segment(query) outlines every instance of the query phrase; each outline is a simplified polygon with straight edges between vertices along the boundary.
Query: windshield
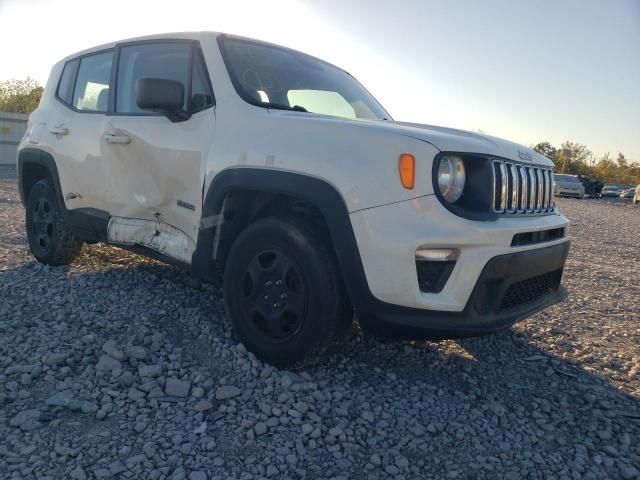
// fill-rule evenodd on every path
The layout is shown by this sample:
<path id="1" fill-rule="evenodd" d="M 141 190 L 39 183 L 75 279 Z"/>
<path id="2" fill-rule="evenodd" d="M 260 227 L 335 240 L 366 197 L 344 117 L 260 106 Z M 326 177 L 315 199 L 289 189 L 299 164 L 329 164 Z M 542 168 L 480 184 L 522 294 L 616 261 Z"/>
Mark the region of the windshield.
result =
<path id="1" fill-rule="evenodd" d="M 554 174 L 554 178 L 556 181 L 560 180 L 559 181 L 571 183 L 581 183 L 579 179 L 576 177 L 570 175 L 560 174 Z"/>
<path id="2" fill-rule="evenodd" d="M 289 49 L 240 38 L 221 36 L 219 40 L 226 66 L 237 93 L 246 101 L 256 106 L 304 111 L 352 119 L 362 119 L 383 120 L 390 119 L 389 115 L 375 99 L 351 75 L 336 67 L 313 57 Z"/>

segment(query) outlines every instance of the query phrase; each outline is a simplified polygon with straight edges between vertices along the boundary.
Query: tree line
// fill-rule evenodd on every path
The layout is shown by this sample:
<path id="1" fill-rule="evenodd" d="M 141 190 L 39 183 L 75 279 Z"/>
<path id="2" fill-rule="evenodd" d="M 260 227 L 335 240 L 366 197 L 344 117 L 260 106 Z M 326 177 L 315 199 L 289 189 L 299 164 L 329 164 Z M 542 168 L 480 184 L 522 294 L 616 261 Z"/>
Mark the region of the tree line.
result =
<path id="1" fill-rule="evenodd" d="M 627 184 L 636 185 L 640 184 L 640 163 L 627 161 L 623 153 L 619 152 L 616 158 L 612 159 L 610 153 L 606 153 L 597 160 L 590 150 L 582 144 L 566 141 L 558 149 L 548 142 L 542 142 L 531 146 L 535 151 L 551 159 L 555 165 L 555 172 L 586 176 L 598 181 L 605 183 Z"/>
<path id="2" fill-rule="evenodd" d="M 37 81 L 29 77 L 24 80 L 17 80 L 13 79 L 8 81 L 0 82 L 0 111 L 14 113 L 29 114 L 36 109 L 40 101 L 43 91 L 43 87 L 39 85 Z"/>

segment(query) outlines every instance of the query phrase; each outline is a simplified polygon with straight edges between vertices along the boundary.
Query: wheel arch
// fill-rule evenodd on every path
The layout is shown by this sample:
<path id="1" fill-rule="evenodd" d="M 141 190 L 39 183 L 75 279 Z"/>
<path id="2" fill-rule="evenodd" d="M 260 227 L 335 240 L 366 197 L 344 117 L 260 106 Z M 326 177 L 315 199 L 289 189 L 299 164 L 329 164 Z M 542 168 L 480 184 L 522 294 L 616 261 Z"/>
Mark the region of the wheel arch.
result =
<path id="1" fill-rule="evenodd" d="M 50 179 L 55 190 L 56 197 L 60 205 L 65 206 L 61 189 L 57 167 L 53 156 L 49 153 L 39 149 L 33 148 L 24 148 L 19 151 L 17 166 L 20 200 L 25 207 L 29 193 L 34 184 L 39 180 L 46 178 Z"/>
<path id="2" fill-rule="evenodd" d="M 229 211 L 227 204 L 234 195 L 249 195 L 244 192 L 252 192 L 251 201 L 246 203 L 247 215 L 251 218 L 259 218 L 264 212 L 278 203 L 281 198 L 298 199 L 316 209 L 321 215 L 326 224 L 328 236 L 352 304 L 356 307 L 355 300 L 362 295 L 361 289 L 366 286 L 366 279 L 349 214 L 345 201 L 337 189 L 327 181 L 303 174 L 273 170 L 243 167 L 224 170 L 213 179 L 204 197 L 202 217 L 195 251 L 192 257 L 192 273 L 198 277 L 211 279 L 222 266 L 225 259 L 219 259 L 220 240 L 226 228 L 231 228 L 229 215 L 234 213 Z M 243 218 L 236 235 L 248 224 Z"/>

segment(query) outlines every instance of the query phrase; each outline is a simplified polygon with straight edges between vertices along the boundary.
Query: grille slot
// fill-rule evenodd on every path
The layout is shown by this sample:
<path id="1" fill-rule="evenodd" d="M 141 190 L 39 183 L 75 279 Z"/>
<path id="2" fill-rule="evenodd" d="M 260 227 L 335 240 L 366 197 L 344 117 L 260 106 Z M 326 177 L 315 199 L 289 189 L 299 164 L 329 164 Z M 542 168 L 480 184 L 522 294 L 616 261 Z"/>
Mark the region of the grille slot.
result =
<path id="1" fill-rule="evenodd" d="M 493 159 L 493 208 L 496 213 L 513 215 L 530 214 L 544 214 L 554 212 L 553 191 L 554 186 L 552 169 L 543 167 L 516 164 L 511 162 L 507 162 L 497 159 Z"/>
<path id="2" fill-rule="evenodd" d="M 502 300 L 499 311 L 503 311 L 530 303 L 557 291 L 560 285 L 562 276 L 562 268 L 554 271 L 550 272 L 515 283 L 508 288 Z"/>
<path id="3" fill-rule="evenodd" d="M 555 229 L 545 230 L 541 231 L 527 232 L 515 234 L 512 240 L 511 246 L 524 246 L 539 243 L 548 242 L 564 238 L 565 234 L 565 228 L 557 228 Z"/>

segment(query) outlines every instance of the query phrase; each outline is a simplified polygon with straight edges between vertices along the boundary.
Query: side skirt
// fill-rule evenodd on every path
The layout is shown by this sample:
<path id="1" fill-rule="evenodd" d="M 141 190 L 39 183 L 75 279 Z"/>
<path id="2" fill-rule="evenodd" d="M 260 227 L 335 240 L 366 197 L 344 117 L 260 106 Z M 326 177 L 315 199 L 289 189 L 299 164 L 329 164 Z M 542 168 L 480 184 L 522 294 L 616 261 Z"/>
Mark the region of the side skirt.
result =
<path id="1" fill-rule="evenodd" d="M 116 217 L 112 217 L 108 212 L 91 208 L 81 208 L 65 211 L 66 217 L 74 232 L 85 241 L 89 243 L 101 242 L 154 259 L 187 271 L 191 270 L 191 249 L 195 248 L 195 244 L 181 231 L 166 225 L 160 224 L 160 228 L 156 230 L 156 222 L 151 221 Z M 143 239 L 144 243 L 139 240 Z"/>
<path id="2" fill-rule="evenodd" d="M 192 254 L 195 249 L 195 243 L 182 231 L 169 225 L 154 221 L 131 218 L 111 217 L 108 223 L 107 232 L 107 238 L 110 243 L 130 246 L 141 245 L 181 263 L 190 264 Z"/>

